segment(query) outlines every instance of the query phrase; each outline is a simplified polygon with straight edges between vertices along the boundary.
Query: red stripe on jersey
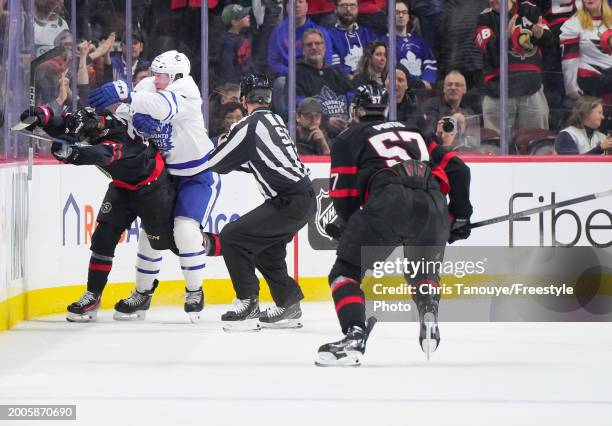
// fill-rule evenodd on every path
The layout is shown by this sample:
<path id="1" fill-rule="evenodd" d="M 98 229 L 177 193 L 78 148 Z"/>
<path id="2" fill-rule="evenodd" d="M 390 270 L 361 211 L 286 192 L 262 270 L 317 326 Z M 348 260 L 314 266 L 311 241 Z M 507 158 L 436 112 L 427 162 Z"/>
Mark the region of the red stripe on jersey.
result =
<path id="1" fill-rule="evenodd" d="M 560 17 L 562 18 L 558 18 L 549 23 L 549 26 L 551 27 L 558 26 L 556 25 L 560 26 L 570 18 L 568 17 Z"/>
<path id="2" fill-rule="evenodd" d="M 541 68 L 537 65 L 533 64 L 509 64 L 508 68 L 509 72 L 531 71 L 536 72 L 540 72 Z M 487 74 L 484 78 L 485 82 L 487 82 L 498 76 L 500 73 L 500 69 L 498 68 Z"/>
<path id="3" fill-rule="evenodd" d="M 346 279 L 334 284 L 332 289 L 332 293 L 336 291 L 345 285 L 349 284 L 353 284 L 359 286 L 359 283 L 352 279 L 348 278 Z"/>
<path id="4" fill-rule="evenodd" d="M 135 185 L 130 184 L 126 182 L 116 179 L 112 181 L 113 185 L 119 188 L 131 190 L 133 191 L 154 181 L 160 176 L 164 167 L 164 162 L 159 151 L 155 155 L 155 167 L 149 176 L 144 180 Z"/>
<path id="5" fill-rule="evenodd" d="M 563 45 L 578 44 L 580 40 L 579 36 L 578 38 L 574 38 L 562 40 L 561 39 L 560 44 Z"/>
<path id="6" fill-rule="evenodd" d="M 444 170 L 448 164 L 449 161 L 453 158 L 457 156 L 457 152 L 453 151 L 450 151 L 446 153 L 442 159 L 439 164 L 439 167 Z"/>
<path id="7" fill-rule="evenodd" d="M 349 304 L 365 304 L 365 301 L 363 297 L 359 296 L 347 296 L 338 301 L 338 302 L 335 307 L 337 313 L 338 312 L 346 305 Z"/>
<path id="8" fill-rule="evenodd" d="M 580 53 L 576 52 L 577 53 L 568 53 L 563 55 L 562 60 L 568 60 L 575 59 L 580 57 Z"/>
<path id="9" fill-rule="evenodd" d="M 214 256 L 219 256 L 221 253 L 221 244 L 219 236 L 216 234 L 212 234 L 215 244 L 215 251 L 213 255 Z"/>
<path id="10" fill-rule="evenodd" d="M 593 77 L 598 77 L 602 75 L 598 72 L 593 70 L 583 69 L 585 68 L 579 68 L 578 73 L 577 73 L 579 77 L 584 77 L 588 78 Z"/>
<path id="11" fill-rule="evenodd" d="M 330 190 L 329 192 L 329 196 L 333 198 L 355 197 L 359 196 L 359 191 L 356 189 L 342 189 L 340 190 Z"/>
<path id="12" fill-rule="evenodd" d="M 357 174 L 358 172 L 358 168 L 356 167 L 335 167 L 330 170 L 331 175 L 332 174 Z"/>
<path id="13" fill-rule="evenodd" d="M 439 145 L 435 142 L 431 142 L 429 146 L 428 147 L 428 152 L 431 154 L 438 146 Z"/>
<path id="14" fill-rule="evenodd" d="M 107 272 L 111 271 L 112 268 L 112 264 L 101 264 L 90 262 L 89 267 L 90 270 L 98 271 Z"/>

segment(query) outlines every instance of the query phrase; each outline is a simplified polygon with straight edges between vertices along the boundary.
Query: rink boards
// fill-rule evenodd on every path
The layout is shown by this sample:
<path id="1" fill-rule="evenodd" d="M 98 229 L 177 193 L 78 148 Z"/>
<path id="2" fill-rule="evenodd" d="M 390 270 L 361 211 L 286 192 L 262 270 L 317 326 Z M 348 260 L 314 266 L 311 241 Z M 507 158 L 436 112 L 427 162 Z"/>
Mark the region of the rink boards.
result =
<path id="1" fill-rule="evenodd" d="M 2 165 L 0 173 L 0 330 L 9 328 L 23 319 L 63 312 L 67 303 L 81 294 L 86 279 L 90 244 L 96 216 L 109 180 L 95 167 L 52 164 L 34 165 L 32 182 L 27 182 L 27 167 L 23 165 Z M 612 189 L 612 169 L 606 157 L 596 157 L 587 163 L 578 157 L 545 157 L 534 163 L 533 158 L 473 157 L 469 159 L 472 174 L 471 198 L 474 209 L 473 222 L 509 213 L 511 207 L 517 211 L 607 190 Z M 512 228 L 505 222 L 474 230 L 466 244 L 480 246 L 552 245 L 553 241 L 564 244 L 609 246 L 612 242 L 612 216 L 610 212 L 612 197 L 598 199 L 533 216 L 528 221 L 514 222 Z M 309 163 L 317 197 L 317 214 L 288 247 L 287 262 L 289 271 L 300 279 L 307 300 L 323 300 L 329 298 L 326 277 L 334 260 L 334 242 L 323 233 L 324 225 L 335 218 L 335 213 L 327 192 L 328 162 L 314 159 Z M 222 177 L 221 193 L 206 229 L 217 233 L 227 222 L 235 219 L 263 201 L 254 181 L 248 174 L 235 172 Z M 118 246 L 103 305 L 108 308 L 132 289 L 134 276 L 134 264 L 139 234 L 138 223 L 134 223 Z M 162 262 L 161 283 L 154 300 L 156 304 L 182 304 L 183 283 L 177 259 L 169 251 Z M 213 258 L 207 263 L 205 287 L 207 303 L 229 303 L 234 295 L 222 258 Z M 268 297 L 266 285 L 262 289 L 264 301 Z"/>

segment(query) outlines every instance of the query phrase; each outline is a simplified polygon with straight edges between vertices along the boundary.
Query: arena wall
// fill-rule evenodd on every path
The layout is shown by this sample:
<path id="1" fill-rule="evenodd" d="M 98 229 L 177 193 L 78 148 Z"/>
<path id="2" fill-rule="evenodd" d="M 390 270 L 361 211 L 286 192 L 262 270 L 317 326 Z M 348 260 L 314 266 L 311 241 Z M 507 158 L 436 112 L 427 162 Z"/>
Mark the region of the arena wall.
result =
<path id="1" fill-rule="evenodd" d="M 88 248 L 95 225 L 95 218 L 109 180 L 94 167 L 63 165 L 51 161 L 36 164 L 33 169 L 33 181 L 27 182 L 27 166 L 20 164 L 3 164 L 0 170 L 0 331 L 10 328 L 21 320 L 65 312 L 66 305 L 80 296 L 84 288 L 90 252 Z M 595 157 L 585 161 L 584 157 L 473 157 L 467 158 L 472 171 L 472 202 L 474 206 L 473 222 L 509 213 L 510 205 L 518 211 L 568 199 L 612 189 L 612 169 L 607 157 Z M 514 222 L 511 230 L 508 221 L 473 231 L 471 238 L 461 244 L 487 246 L 553 245 L 553 239 L 563 244 L 612 246 L 612 216 L 610 212 L 612 196 L 578 204 L 532 216 L 529 221 Z M 289 271 L 300 280 L 307 300 L 324 300 L 329 298 L 326 276 L 334 260 L 334 242 L 321 231 L 335 215 L 327 191 L 328 161 L 324 158 L 306 159 L 310 166 L 317 196 L 317 214 L 288 247 L 287 262 Z M 235 172 L 223 177 L 221 194 L 206 229 L 214 232 L 262 202 L 254 181 L 247 174 Z M 133 289 L 134 267 L 139 229 L 136 221 L 118 246 L 113 267 L 103 301 L 103 308 L 111 308 L 120 297 L 125 297 Z M 184 285 L 177 259 L 169 252 L 164 258 L 160 278 L 162 282 L 154 298 L 154 305 L 181 305 Z M 207 275 L 204 285 L 207 303 L 230 303 L 234 293 L 222 258 L 211 258 L 206 267 Z M 270 300 L 265 283 L 262 287 L 262 300 Z"/>

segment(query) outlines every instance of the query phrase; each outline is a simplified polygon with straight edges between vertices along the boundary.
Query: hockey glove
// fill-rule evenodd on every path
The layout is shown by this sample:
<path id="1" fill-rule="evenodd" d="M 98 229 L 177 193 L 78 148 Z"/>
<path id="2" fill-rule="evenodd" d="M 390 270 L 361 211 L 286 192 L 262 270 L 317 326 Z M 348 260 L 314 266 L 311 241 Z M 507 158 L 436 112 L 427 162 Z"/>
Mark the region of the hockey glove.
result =
<path id="1" fill-rule="evenodd" d="M 152 135 L 158 131 L 161 126 L 161 121 L 152 118 L 149 114 L 135 113 L 133 117 L 133 124 L 135 129 L 140 133 L 148 135 Z"/>
<path id="2" fill-rule="evenodd" d="M 89 95 L 88 100 L 89 104 L 99 110 L 120 102 L 131 103 L 131 96 L 127 85 L 124 81 L 118 80 L 114 82 L 107 83 L 98 88 L 93 90 Z"/>
<path id="3" fill-rule="evenodd" d="M 331 237 L 336 240 L 340 240 L 341 237 L 345 229 L 345 228 L 344 224 L 337 224 L 332 222 L 332 223 L 327 224 L 325 227 L 325 232 Z"/>
<path id="4" fill-rule="evenodd" d="M 466 239 L 470 236 L 471 232 L 471 224 L 469 219 L 455 218 L 451 226 L 450 237 L 449 235 L 448 243 L 451 244 L 458 240 Z"/>
<path id="5" fill-rule="evenodd" d="M 20 121 L 24 122 L 28 117 L 34 117 L 35 121 L 29 126 L 25 129 L 32 131 L 36 126 L 42 127 L 48 124 L 51 120 L 53 116 L 53 111 L 45 105 L 35 107 L 31 114 L 29 109 L 23 112 L 20 117 Z"/>
<path id="6" fill-rule="evenodd" d="M 62 162 L 69 162 L 75 159 L 78 154 L 76 150 L 75 150 L 67 144 L 58 141 L 54 141 L 51 146 L 51 152 L 54 157 L 58 160 Z"/>

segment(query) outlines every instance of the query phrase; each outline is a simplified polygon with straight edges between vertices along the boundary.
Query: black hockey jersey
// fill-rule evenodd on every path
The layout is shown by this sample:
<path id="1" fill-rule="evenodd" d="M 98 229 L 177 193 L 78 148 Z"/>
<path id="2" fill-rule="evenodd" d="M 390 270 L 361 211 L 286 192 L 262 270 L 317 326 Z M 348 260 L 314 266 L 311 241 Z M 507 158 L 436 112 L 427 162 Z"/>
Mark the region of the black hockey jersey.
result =
<path id="1" fill-rule="evenodd" d="M 469 197 L 470 174 L 469 169 L 456 153 L 444 148 L 433 139 L 425 140 L 420 133 L 399 122 L 374 122 L 370 121 L 353 124 L 335 139 L 332 146 L 329 194 L 333 201 L 336 212 L 345 221 L 366 202 L 371 177 L 378 171 L 392 166 L 406 160 L 415 159 L 428 163 L 439 182 L 441 191 L 450 194 L 449 212 L 456 217 L 469 218 L 473 212 Z"/>
<path id="2" fill-rule="evenodd" d="M 513 8 L 509 13 L 509 18 L 518 14 L 515 27 L 508 41 L 509 93 L 510 97 L 526 96 L 534 94 L 541 88 L 542 56 L 541 47 L 547 46 L 553 43 L 552 34 L 537 6 L 527 1 L 514 4 Z M 487 96 L 499 98 L 500 51 L 499 27 L 500 21 L 500 14 L 491 8 L 487 8 L 479 15 L 478 25 L 474 39 L 475 44 L 484 53 L 484 88 Z M 526 47 L 519 42 L 520 38 L 525 36 L 524 31 L 531 31 L 534 24 L 540 24 L 545 30 L 543 35 L 539 40 L 534 36 L 530 37 L 531 47 Z"/>
<path id="3" fill-rule="evenodd" d="M 78 165 L 96 165 L 113 178 L 112 184 L 117 187 L 130 190 L 135 190 L 157 179 L 161 174 L 165 166 L 161 155 L 154 145 L 146 144 L 138 135 L 132 140 L 127 133 L 127 125 L 121 120 L 108 111 L 104 111 L 100 116 L 104 123 L 105 134 L 96 144 L 78 143 L 70 145 L 72 152 L 63 162 Z M 65 132 L 65 124 L 68 116 L 55 117 L 43 128 L 50 136 L 61 139 Z"/>

